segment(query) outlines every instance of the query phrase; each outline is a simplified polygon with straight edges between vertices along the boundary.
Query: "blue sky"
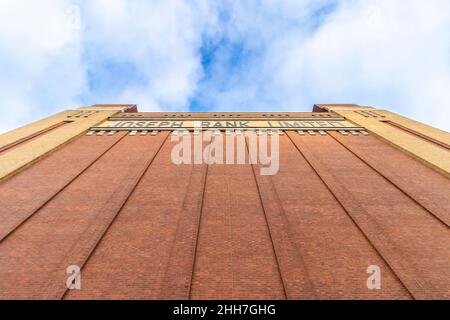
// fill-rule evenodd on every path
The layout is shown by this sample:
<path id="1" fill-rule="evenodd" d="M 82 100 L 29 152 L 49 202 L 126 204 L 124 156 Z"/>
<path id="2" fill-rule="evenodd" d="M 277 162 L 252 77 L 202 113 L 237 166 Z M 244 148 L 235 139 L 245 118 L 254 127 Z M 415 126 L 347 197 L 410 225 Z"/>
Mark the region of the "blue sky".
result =
<path id="1" fill-rule="evenodd" d="M 450 2 L 446 0 L 304 0 L 218 1 L 196 0 L 187 1 L 109 0 L 1 0 L 0 5 L 0 116 L 0 133 L 65 109 L 100 103 L 137 103 L 141 111 L 310 111 L 314 103 L 354 103 L 385 108 L 450 131 Z"/>

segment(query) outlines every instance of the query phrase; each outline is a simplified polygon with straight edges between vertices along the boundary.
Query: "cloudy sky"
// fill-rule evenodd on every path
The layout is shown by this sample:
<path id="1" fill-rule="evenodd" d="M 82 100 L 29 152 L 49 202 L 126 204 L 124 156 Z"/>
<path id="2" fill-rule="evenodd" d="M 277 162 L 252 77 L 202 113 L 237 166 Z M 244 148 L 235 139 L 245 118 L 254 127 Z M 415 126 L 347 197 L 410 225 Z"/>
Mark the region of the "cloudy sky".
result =
<path id="1" fill-rule="evenodd" d="M 310 111 L 313 103 L 354 103 L 385 108 L 450 131 L 450 1 L 446 0 L 259 0 L 212 1 L 140 0 L 0 0 L 0 133 L 64 109 L 100 103 L 138 103 L 140 111 L 174 110 L 181 111 L 233 110 L 266 111 Z"/>

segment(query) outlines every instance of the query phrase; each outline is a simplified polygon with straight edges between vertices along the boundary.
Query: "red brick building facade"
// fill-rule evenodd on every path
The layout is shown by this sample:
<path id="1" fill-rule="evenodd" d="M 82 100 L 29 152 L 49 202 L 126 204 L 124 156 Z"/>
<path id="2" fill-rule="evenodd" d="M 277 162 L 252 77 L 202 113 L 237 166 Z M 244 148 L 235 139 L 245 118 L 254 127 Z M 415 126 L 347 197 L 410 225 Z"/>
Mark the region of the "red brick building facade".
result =
<path id="1" fill-rule="evenodd" d="M 140 113 L 132 106 L 100 106 L 69 111 L 4 135 L 0 137 L 0 263 L 0 299 L 450 299 L 450 187 L 448 164 L 450 157 L 449 134 L 382 110 L 353 106 L 319 106 L 312 113 L 254 114 L 172 114 Z M 259 164 L 211 165 L 206 164 L 176 165 L 171 162 L 171 151 L 176 143 L 171 140 L 172 128 L 132 129 L 115 130 L 101 123 L 114 118 L 133 121 L 208 119 L 212 121 L 227 119 L 285 120 L 341 118 L 354 124 L 354 128 L 335 129 L 322 127 L 306 130 L 278 128 L 274 134 L 279 135 L 279 173 L 272 176 L 259 175 Z M 68 290 L 66 268 L 72 265 L 81 267 L 81 290 Z M 368 266 L 380 266 L 381 289 L 370 289 L 367 285 Z M 231 129 L 229 135 L 239 134 Z"/>

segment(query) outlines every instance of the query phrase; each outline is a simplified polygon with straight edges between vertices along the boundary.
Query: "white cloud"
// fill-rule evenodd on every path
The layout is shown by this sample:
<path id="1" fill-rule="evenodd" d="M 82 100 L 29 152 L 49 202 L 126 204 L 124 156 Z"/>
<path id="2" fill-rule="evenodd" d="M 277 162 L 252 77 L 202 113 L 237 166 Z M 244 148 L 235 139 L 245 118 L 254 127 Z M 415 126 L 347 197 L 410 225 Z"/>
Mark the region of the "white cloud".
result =
<path id="1" fill-rule="evenodd" d="M 286 96 L 292 102 L 330 101 L 351 102 L 384 107 L 448 130 L 450 126 L 448 115 L 450 111 L 450 2 L 438 0 L 425 2 L 418 0 L 414 1 L 385 0 L 381 1 L 364 1 L 344 5 L 311 37 L 306 41 L 285 47 L 285 59 L 277 67 L 279 71 L 275 77 L 277 85 L 284 89 Z M 308 92 L 303 92 L 298 88 L 308 88 Z"/>
<path id="2" fill-rule="evenodd" d="M 0 131 L 14 128 L 18 125 L 54 112 L 59 109 L 58 106 L 74 103 L 74 92 L 80 91 L 83 86 L 83 78 L 79 55 L 80 50 L 78 33 L 68 27 L 64 2 L 44 1 L 1 0 L 0 7 L 0 105 L 1 116 Z"/>
<path id="3" fill-rule="evenodd" d="M 252 48 L 257 40 L 261 51 L 254 59 L 243 65 L 237 76 L 224 75 L 229 86 L 224 89 L 218 85 L 225 80 L 216 76 L 213 83 L 205 83 L 206 93 L 203 99 L 217 109 L 227 109 L 230 104 L 238 108 L 250 105 L 261 109 L 310 110 L 312 103 L 354 103 L 385 108 L 447 130 L 450 128 L 450 2 L 443 0 L 420 1 L 384 0 L 361 1 L 343 1 L 329 14 L 324 17 L 321 25 L 315 30 L 313 16 L 318 17 L 309 1 L 298 10 L 285 10 L 271 6 L 252 11 L 239 5 L 233 7 L 232 16 L 239 17 L 238 28 L 233 24 L 226 35 L 233 41 L 237 40 L 248 43 L 247 48 Z M 246 18 L 246 12 L 250 12 L 248 21 L 239 21 Z"/>
<path id="4" fill-rule="evenodd" d="M 177 109 L 186 111 L 192 97 L 210 109 L 237 110 L 310 110 L 313 103 L 330 102 L 340 103 L 349 102 L 383 107 L 450 131 L 450 93 L 450 3 L 446 0 L 366 0 L 344 1 L 323 0 L 275 1 L 187 1 L 65 0 L 0 0 L 0 116 L 0 133 L 65 108 L 87 103 L 138 103 L 141 110 Z M 204 39 L 218 46 L 208 69 L 203 71 L 200 51 Z M 73 21 L 73 3 L 80 8 L 81 28 L 74 28 Z"/>
<path id="5" fill-rule="evenodd" d="M 0 5 L 0 76 L 0 112 L 3 120 L 0 124 L 0 133 L 65 108 L 79 106 L 84 101 L 90 104 L 99 103 L 138 103 L 143 110 L 156 110 L 163 107 L 186 109 L 202 72 L 198 51 L 202 44 L 202 36 L 208 33 L 209 25 L 214 23 L 215 15 L 210 13 L 209 4 L 204 1 L 187 2 L 174 0 L 149 2 L 143 0 L 79 1 L 74 5 L 70 1 L 40 0 L 36 1 L 18 0 L 1 0 Z M 74 28 L 74 9 L 79 7 L 82 28 Z"/>
<path id="6" fill-rule="evenodd" d="M 89 24 L 85 41 L 86 47 L 91 48 L 93 64 L 102 64 L 105 60 L 115 63 L 127 63 L 129 67 L 133 68 L 140 81 L 132 83 L 119 89 L 116 93 L 106 92 L 111 100 L 135 102 L 139 103 L 145 110 L 164 107 L 171 108 L 187 108 L 189 99 L 195 89 L 202 72 L 198 51 L 202 44 L 202 36 L 214 22 L 214 16 L 209 9 L 209 5 L 205 2 L 161 1 L 154 1 L 150 4 L 146 1 L 86 1 L 83 9 Z M 91 65 L 91 69 L 95 72 L 95 65 Z M 107 77 L 114 76 L 106 72 Z M 96 92 L 92 92 L 92 96 L 96 96 Z M 99 81 L 108 80 L 100 78 Z"/>

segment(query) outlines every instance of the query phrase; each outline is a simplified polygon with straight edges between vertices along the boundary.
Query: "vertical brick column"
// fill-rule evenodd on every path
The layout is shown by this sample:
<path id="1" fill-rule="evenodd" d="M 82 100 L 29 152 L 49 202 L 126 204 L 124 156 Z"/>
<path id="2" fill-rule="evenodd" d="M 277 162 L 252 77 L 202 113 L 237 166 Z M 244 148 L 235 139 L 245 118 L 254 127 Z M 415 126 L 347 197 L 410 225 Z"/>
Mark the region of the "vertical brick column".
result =
<path id="1" fill-rule="evenodd" d="M 94 250 L 132 192 L 144 172 L 168 135 L 162 134 L 155 137 L 128 136 L 110 150 L 103 157 L 36 213 L 8 238 L 0 244 L 0 256 L 2 257 L 0 267 L 0 298 L 4 295 L 9 298 L 36 299 L 59 299 L 65 294 L 66 268 L 70 265 L 83 266 Z"/>
<path id="2" fill-rule="evenodd" d="M 434 216 L 448 227 L 450 227 L 450 180 L 441 174 L 429 168 L 413 158 L 408 156 L 397 149 L 382 141 L 372 136 L 368 137 L 355 137 L 343 136 L 335 132 L 330 132 L 331 136 L 356 156 L 389 181 L 413 200 Z M 410 179 L 419 175 L 422 179 Z"/>
<path id="3" fill-rule="evenodd" d="M 195 266 L 190 299 L 244 299 L 248 300 L 259 299 L 286 299 L 285 293 L 263 209 L 260 200 L 251 164 L 234 164 L 230 165 L 210 164 L 208 172 L 208 178 L 206 186 L 202 218 L 200 227 Z M 236 142 L 236 136 L 233 132 L 227 135 L 221 132 L 221 138 Z M 226 153 L 226 143 L 224 143 L 224 156 Z"/>
<path id="4" fill-rule="evenodd" d="M 259 174 L 261 165 L 252 165 L 253 173 L 266 219 L 277 260 L 287 298 L 295 300 L 315 299 L 315 293 L 304 262 L 302 248 L 295 243 L 292 227 L 287 218 L 272 180 L 272 176 L 263 176 Z"/>
<path id="5" fill-rule="evenodd" d="M 193 273 L 196 255 L 200 224 L 202 217 L 203 203 L 208 171 L 208 165 L 205 164 L 193 165 L 189 184 L 177 224 L 176 232 L 167 266 L 166 272 L 159 297 L 161 299 L 188 299 L 190 298 Z"/>
<path id="6" fill-rule="evenodd" d="M 315 105 L 315 111 L 331 111 L 360 126 L 364 127 L 375 135 L 403 152 L 416 159 L 444 175 L 450 178 L 450 160 L 448 147 L 450 144 L 450 134 L 444 131 L 410 119 L 386 110 L 381 110 L 370 107 L 364 107 L 353 105 Z M 438 145 L 446 146 L 446 148 L 442 148 Z"/>
<path id="7" fill-rule="evenodd" d="M 299 151 L 314 169 L 346 211 L 406 287 L 415 299 L 440 299 L 449 297 L 449 285 L 444 280 L 448 271 L 448 265 L 443 261 L 448 261 L 450 245 L 446 245 L 448 237 L 448 228 L 432 217 L 427 212 L 338 143 L 329 143 L 332 138 L 320 139 L 309 137 L 302 139 L 289 132 L 289 134 Z M 336 162 L 323 162 L 331 153 Z M 378 202 L 382 200 L 389 203 L 389 208 Z M 413 232 L 416 227 L 421 232 Z M 334 168 L 332 173 L 328 167 Z M 350 167 L 352 171 L 344 171 Z"/>
<path id="8" fill-rule="evenodd" d="M 124 137 L 125 133 L 121 133 L 113 136 L 101 137 L 96 136 L 90 137 L 83 136 L 68 145 L 64 148 L 58 150 L 27 169 L 23 172 L 0 184 L 0 222 L 0 242 L 30 218 L 35 213 L 49 202 L 95 163 Z"/>
<path id="9" fill-rule="evenodd" d="M 48 286 L 44 288 L 43 295 L 45 299 L 62 299 L 67 291 L 66 284 L 58 281 L 58 275 L 69 265 L 76 265 L 82 268 L 98 245 L 101 240 L 122 209 L 153 162 L 156 156 L 164 144 L 170 133 L 167 132 L 157 137 L 159 141 L 149 150 L 145 150 L 142 155 L 140 160 L 130 173 L 126 180 L 121 184 L 111 196 L 108 202 L 102 207 L 98 213 L 94 223 L 90 224 L 80 237 L 80 238 L 72 247 L 62 262 L 56 266 L 55 271 L 49 274 L 49 279 Z"/>
<path id="10" fill-rule="evenodd" d="M 171 162 L 171 152 L 175 144 L 169 137 L 125 205 L 92 254 L 82 270 L 82 290 L 69 290 L 64 299 L 155 299 L 160 298 L 161 288 L 164 284 L 166 273 L 169 266 L 169 257 L 176 235 L 177 225 L 183 209 L 183 204 L 189 185 L 192 165 L 176 165 Z M 148 135 L 144 139 L 155 144 L 160 140 Z"/>
<path id="11" fill-rule="evenodd" d="M 280 137 L 280 171 L 275 175 L 270 177 L 274 191 L 285 216 L 292 240 L 301 256 L 311 287 L 303 293 L 313 299 L 407 299 L 412 298 L 398 279 L 348 215 L 315 171 L 298 151 L 293 143 L 289 138 L 290 133 L 286 133 Z M 367 285 L 367 267 L 374 264 L 381 268 L 383 276 L 383 290 L 368 290 Z M 316 143 L 323 143 L 329 141 L 326 136 L 317 135 L 312 137 Z M 295 132 L 300 142 L 310 137 L 299 135 Z M 329 152 L 327 157 L 334 158 L 333 152 Z M 329 145 L 323 145 L 326 151 Z"/>

